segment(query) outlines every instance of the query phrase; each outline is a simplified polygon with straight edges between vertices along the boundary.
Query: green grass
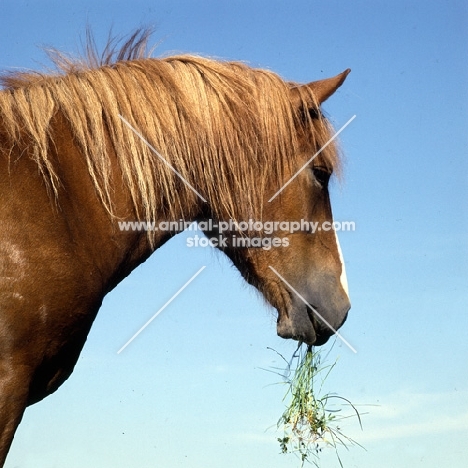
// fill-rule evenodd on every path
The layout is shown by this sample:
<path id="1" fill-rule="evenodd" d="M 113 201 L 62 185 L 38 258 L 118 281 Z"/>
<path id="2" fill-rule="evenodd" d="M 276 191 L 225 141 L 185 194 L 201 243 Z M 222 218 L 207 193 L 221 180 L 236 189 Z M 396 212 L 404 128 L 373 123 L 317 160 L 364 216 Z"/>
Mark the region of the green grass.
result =
<path id="1" fill-rule="evenodd" d="M 282 454 L 293 453 L 299 456 L 301 468 L 307 461 L 318 467 L 320 454 L 325 447 L 331 447 L 335 452 L 341 467 L 343 467 L 338 451 L 339 447 L 346 448 L 359 444 L 352 439 L 344 435 L 338 424 L 343 419 L 355 416 L 362 427 L 360 414 L 354 405 L 346 398 L 330 393 L 323 394 L 323 384 L 336 365 L 336 362 L 330 365 L 322 365 L 320 351 L 310 346 L 300 344 L 292 360 L 294 367 L 281 356 L 288 365 L 285 379 L 288 389 L 283 400 L 287 402 L 287 407 L 277 423 L 277 428 L 283 432 L 283 436 L 278 438 Z M 346 408 L 351 410 L 351 415 L 345 415 L 341 412 Z"/>

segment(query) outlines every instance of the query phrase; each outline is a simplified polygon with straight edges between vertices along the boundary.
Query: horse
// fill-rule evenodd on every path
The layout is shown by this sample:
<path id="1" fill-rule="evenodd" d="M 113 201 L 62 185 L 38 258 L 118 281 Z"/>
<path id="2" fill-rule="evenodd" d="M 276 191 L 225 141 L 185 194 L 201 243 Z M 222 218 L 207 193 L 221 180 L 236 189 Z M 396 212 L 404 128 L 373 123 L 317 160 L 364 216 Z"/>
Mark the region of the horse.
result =
<path id="1" fill-rule="evenodd" d="M 340 170 L 340 152 L 332 140 L 333 128 L 319 107 L 343 84 L 349 69 L 334 77 L 304 84 L 284 80 L 272 71 L 253 68 L 244 63 L 186 55 L 153 58 L 147 47 L 150 31 L 138 29 L 126 42 L 111 42 L 100 55 L 91 45 L 83 59 L 52 50 L 55 71 L 5 73 L 1 76 L 0 105 L 0 311 L 0 467 L 4 463 L 16 429 L 27 406 L 34 404 L 55 391 L 71 374 L 105 295 L 175 234 L 176 230 L 121 230 L 118 223 L 127 220 L 204 222 L 214 220 L 203 232 L 212 240 L 220 234 L 219 223 L 233 221 L 235 225 L 252 220 L 295 222 L 299 220 L 333 221 L 327 182 Z M 344 323 L 350 308 L 345 271 L 338 240 L 333 230 L 278 232 L 281 245 L 266 248 L 250 245 L 238 247 L 234 242 L 236 229 L 219 248 L 277 312 L 277 335 L 316 346 L 321 345 Z M 239 237 L 250 239 L 256 231 L 247 228 Z"/>

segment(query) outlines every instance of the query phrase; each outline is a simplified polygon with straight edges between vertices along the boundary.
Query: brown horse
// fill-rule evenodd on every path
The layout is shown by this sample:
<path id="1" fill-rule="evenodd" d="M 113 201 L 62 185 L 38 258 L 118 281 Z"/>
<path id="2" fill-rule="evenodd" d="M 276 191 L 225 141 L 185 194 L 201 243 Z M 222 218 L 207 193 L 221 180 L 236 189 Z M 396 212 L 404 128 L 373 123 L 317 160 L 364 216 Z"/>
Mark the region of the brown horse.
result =
<path id="1" fill-rule="evenodd" d="M 330 176 L 340 165 L 335 145 L 329 144 L 270 202 L 271 197 L 332 137 L 330 125 L 320 111 L 320 104 L 342 84 L 348 71 L 335 77 L 304 85 L 286 82 L 270 71 L 254 69 L 240 63 L 216 61 L 193 56 L 178 56 L 161 59 L 149 58 L 146 49 L 148 32 L 139 30 L 118 50 L 109 46 L 101 57 L 89 50 L 87 60 L 73 60 L 56 52 L 55 61 L 60 70 L 55 74 L 26 73 L 3 75 L 0 96 L 0 366 L 0 466 L 4 461 L 25 408 L 52 393 L 70 376 L 104 296 L 175 233 L 171 231 L 121 231 L 118 222 L 124 220 L 207 220 L 240 222 L 244 220 L 295 221 L 300 220 L 331 221 L 332 217 L 327 186 Z M 274 235 L 280 236 L 280 246 L 270 248 L 236 247 L 231 232 L 223 249 L 248 282 L 254 285 L 278 312 L 278 335 L 312 344 L 322 345 L 344 321 L 350 306 L 344 279 L 344 267 L 334 231 L 300 231 L 290 234 L 282 231 Z M 207 235 L 216 236 L 220 230 L 207 228 Z M 247 238 L 254 233 L 250 230 L 242 234 Z"/>

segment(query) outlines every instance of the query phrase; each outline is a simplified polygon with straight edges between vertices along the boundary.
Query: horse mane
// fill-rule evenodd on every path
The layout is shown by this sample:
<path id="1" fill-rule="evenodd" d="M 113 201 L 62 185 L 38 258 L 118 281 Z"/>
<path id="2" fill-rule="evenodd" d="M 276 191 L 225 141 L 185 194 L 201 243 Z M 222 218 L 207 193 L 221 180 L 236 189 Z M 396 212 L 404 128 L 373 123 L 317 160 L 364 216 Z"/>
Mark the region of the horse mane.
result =
<path id="1" fill-rule="evenodd" d="M 98 195 L 109 213 L 113 214 L 111 166 L 108 151 L 109 143 L 115 153 L 139 219 L 157 221 L 163 214 L 174 219 L 188 215 L 184 208 L 194 205 L 196 195 L 164 164 L 145 143 L 126 126 L 119 116 L 123 117 L 149 141 L 154 148 L 207 200 L 214 216 L 219 218 L 246 219 L 257 215 L 260 220 L 266 189 L 281 185 L 286 168 L 295 167 L 294 157 L 299 148 L 297 133 L 298 118 L 302 120 L 308 135 L 318 148 L 329 139 L 331 128 L 325 117 L 305 119 L 293 111 L 289 89 L 296 84 L 285 81 L 271 71 L 252 68 L 243 63 L 222 61 L 190 55 L 151 58 L 146 48 L 151 31 L 139 29 L 122 45 L 113 40 L 109 41 L 102 54 L 97 54 L 92 36 L 88 36 L 87 56 L 77 59 L 54 50 L 48 51 L 58 70 L 53 73 L 23 72 L 3 75 L 0 79 L 0 118 L 11 145 L 27 142 L 29 153 L 36 162 L 50 190 L 58 196 L 60 184 L 56 162 L 51 159 L 49 151 L 54 137 L 50 123 L 57 111 L 64 115 L 83 154 Z M 336 148 L 330 144 L 320 155 L 332 169 L 339 163 Z"/>

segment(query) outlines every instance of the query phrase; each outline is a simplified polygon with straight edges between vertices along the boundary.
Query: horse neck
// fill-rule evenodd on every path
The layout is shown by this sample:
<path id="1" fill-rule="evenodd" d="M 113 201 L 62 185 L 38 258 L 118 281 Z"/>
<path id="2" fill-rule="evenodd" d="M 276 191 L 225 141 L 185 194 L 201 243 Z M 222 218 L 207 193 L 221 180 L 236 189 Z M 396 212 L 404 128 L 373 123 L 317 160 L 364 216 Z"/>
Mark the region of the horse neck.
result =
<path id="1" fill-rule="evenodd" d="M 66 213 L 76 244 L 82 246 L 79 254 L 94 264 L 101 278 L 104 294 L 112 289 L 135 268 L 149 257 L 153 251 L 161 246 L 172 237 L 173 233 L 162 231 L 153 232 L 151 238 L 145 229 L 123 228 L 124 223 L 141 221 L 138 217 L 128 189 L 123 181 L 119 166 L 114 153 L 110 146 L 108 153 L 111 163 L 113 179 L 110 184 L 113 188 L 112 213 L 111 215 L 99 198 L 91 178 L 84 157 L 74 142 L 69 126 L 63 116 L 57 115 L 53 120 L 55 152 L 61 172 L 60 177 L 64 190 L 58 195 L 58 203 L 61 210 Z M 162 215 L 157 221 L 171 221 Z M 197 212 L 195 207 L 187 212 Z"/>

